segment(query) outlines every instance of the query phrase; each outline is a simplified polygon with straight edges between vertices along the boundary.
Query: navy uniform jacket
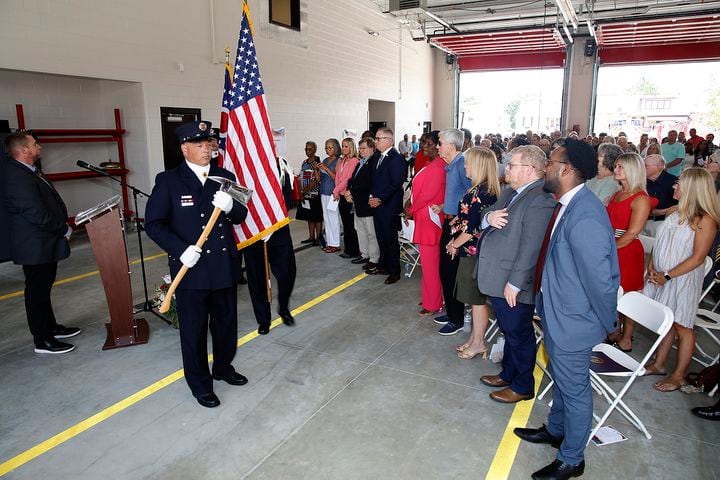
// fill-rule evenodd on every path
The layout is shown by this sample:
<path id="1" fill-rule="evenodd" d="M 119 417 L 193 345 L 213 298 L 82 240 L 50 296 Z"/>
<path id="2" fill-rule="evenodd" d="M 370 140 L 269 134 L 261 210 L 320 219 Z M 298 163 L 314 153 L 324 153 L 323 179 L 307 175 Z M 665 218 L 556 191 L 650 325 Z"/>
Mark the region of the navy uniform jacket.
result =
<path id="1" fill-rule="evenodd" d="M 145 228 L 149 237 L 168 253 L 168 261 L 171 275 L 173 279 L 182 266 L 179 258 L 189 245 L 194 245 L 202 232 L 214 209 L 212 204 L 213 196 L 220 186 L 217 182 L 206 180 L 204 187 L 189 166 L 183 161 L 179 167 L 157 175 L 151 196 L 147 204 L 145 216 Z M 189 269 L 178 289 L 206 289 L 213 290 L 235 286 L 239 277 L 239 258 L 232 225 L 241 223 L 247 215 L 247 208 L 235 201 L 233 208 L 229 214 L 222 213 L 203 248 L 201 258 L 195 266 Z M 234 175 L 225 169 L 211 165 L 208 176 L 220 176 L 235 181 Z"/>
<path id="2" fill-rule="evenodd" d="M 398 152 L 395 148 L 391 148 L 380 164 L 381 153 L 377 157 L 377 161 L 380 165 L 376 167 L 371 183 L 371 189 L 370 193 L 373 197 L 381 199 L 381 203 L 379 207 L 373 209 L 374 216 L 390 217 L 399 215 L 402 211 L 403 207 L 403 183 L 405 182 L 407 173 L 407 165 L 405 160 Z"/>
<path id="3" fill-rule="evenodd" d="M 66 238 L 68 214 L 64 203 L 55 189 L 39 176 L 24 165 L 13 159 L 3 160 L 0 180 L 3 184 L 2 191 L 4 206 L 8 221 L 7 227 L 3 225 L 9 232 L 9 252 L 3 252 L 2 257 L 10 257 L 16 265 L 36 265 L 56 262 L 70 256 L 70 248 Z"/>

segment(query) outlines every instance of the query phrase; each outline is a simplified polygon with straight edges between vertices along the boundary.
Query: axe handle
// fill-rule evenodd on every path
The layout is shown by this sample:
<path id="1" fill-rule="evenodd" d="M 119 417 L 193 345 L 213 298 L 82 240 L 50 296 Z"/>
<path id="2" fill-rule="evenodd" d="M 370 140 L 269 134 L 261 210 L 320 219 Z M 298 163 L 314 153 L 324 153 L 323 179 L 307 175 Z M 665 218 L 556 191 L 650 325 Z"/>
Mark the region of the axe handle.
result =
<path id="1" fill-rule="evenodd" d="M 166 294 L 163 302 L 159 309 L 159 313 L 166 313 L 170 308 L 174 293 L 180 283 L 188 270 L 187 266 L 183 265 L 175 277 Z M 195 245 L 199 248 L 202 248 L 213 228 L 222 211 L 220 208 L 215 207 L 209 220 L 202 232 Z"/>

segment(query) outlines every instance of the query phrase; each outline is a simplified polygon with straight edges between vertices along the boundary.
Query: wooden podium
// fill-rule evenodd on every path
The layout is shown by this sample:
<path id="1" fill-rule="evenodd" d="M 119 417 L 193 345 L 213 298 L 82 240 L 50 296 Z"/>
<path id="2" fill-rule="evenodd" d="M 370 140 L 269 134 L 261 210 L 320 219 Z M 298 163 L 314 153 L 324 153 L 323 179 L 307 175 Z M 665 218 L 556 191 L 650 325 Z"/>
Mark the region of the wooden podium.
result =
<path id="1" fill-rule="evenodd" d="M 75 219 L 76 225 L 84 224 L 90 240 L 105 291 L 111 322 L 106 324 L 107 334 L 106 340 L 102 348 L 104 350 L 147 343 L 149 336 L 149 326 L 144 318 L 134 319 L 132 294 L 127 250 L 121 214 L 118 205 L 121 197 L 116 196 L 77 215 Z"/>

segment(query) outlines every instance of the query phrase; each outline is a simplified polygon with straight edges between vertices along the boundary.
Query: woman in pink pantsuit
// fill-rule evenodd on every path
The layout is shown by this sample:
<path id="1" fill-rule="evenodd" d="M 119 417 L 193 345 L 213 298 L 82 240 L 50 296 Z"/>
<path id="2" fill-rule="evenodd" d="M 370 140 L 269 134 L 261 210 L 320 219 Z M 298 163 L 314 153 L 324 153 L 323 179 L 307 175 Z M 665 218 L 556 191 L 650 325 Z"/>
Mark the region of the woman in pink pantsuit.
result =
<path id="1" fill-rule="evenodd" d="M 432 159 L 428 164 L 415 174 L 412 185 L 411 203 L 406 212 L 406 218 L 414 218 L 415 224 L 413 242 L 418 244 L 420 254 L 422 273 L 422 308 L 419 312 L 422 316 L 433 315 L 442 308 L 442 288 L 439 272 L 441 225 L 442 205 L 444 200 L 446 175 L 444 161 L 438 155 L 437 147 L 439 142 L 438 131 L 434 131 L 429 134 L 422 146 L 424 155 Z"/>

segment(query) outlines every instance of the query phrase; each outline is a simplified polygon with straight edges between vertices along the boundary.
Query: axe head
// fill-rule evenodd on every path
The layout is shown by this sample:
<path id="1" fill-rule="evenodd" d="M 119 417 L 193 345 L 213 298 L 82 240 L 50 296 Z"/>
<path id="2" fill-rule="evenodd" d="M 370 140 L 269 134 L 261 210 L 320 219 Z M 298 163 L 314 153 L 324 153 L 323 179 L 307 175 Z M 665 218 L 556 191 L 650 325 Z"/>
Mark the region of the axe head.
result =
<path id="1" fill-rule="evenodd" d="M 235 200 L 246 207 L 253 193 L 253 191 L 241 185 L 226 178 L 218 176 L 207 176 L 208 179 L 220 184 L 220 190 L 230 195 Z"/>

